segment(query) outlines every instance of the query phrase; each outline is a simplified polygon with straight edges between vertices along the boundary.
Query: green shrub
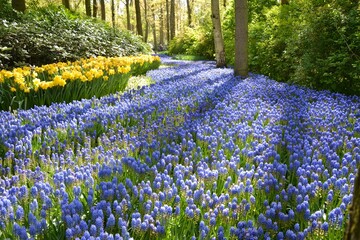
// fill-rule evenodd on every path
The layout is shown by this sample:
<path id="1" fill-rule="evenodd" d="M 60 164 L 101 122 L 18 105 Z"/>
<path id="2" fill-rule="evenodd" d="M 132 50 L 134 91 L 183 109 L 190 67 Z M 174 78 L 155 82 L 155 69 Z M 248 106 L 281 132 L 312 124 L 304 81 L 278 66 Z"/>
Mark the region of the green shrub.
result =
<path id="1" fill-rule="evenodd" d="M 298 84 L 317 89 L 327 89 L 348 94 L 360 94 L 360 9 L 358 1 L 338 1 L 332 0 L 320 1 L 314 0 L 292 1 L 287 5 L 275 5 L 271 3 L 259 12 L 258 1 L 249 2 L 250 13 L 249 18 L 249 67 L 252 72 L 264 74 L 276 80 Z M 225 15 L 224 30 L 225 47 L 227 60 L 231 65 L 234 61 L 234 8 L 230 5 Z"/>
<path id="2" fill-rule="evenodd" d="M 214 46 L 212 29 L 206 23 L 200 27 L 196 29 L 188 28 L 184 31 L 182 35 L 176 37 L 169 43 L 168 52 L 170 55 L 181 54 L 200 56 L 204 57 L 207 59 L 214 59 Z"/>
<path id="3" fill-rule="evenodd" d="M 104 56 L 109 57 L 135 55 L 139 53 L 149 53 L 151 48 L 138 37 L 133 35 L 128 32 L 113 29 L 106 24 L 102 22 L 91 19 L 83 18 L 59 6 L 47 6 L 49 7 L 30 10 L 18 21 L 11 22 L 4 20 L 0 22 L 0 63 L 0 68 L 9 68 L 26 65 L 40 65 L 63 61 L 73 61 L 82 58 L 87 58 L 93 56 Z"/>
<path id="4" fill-rule="evenodd" d="M 13 10 L 11 5 L 9 1 L 10 0 L 0 0 L 0 19 L 5 19 L 11 21 L 19 18 L 19 17 L 15 11 Z"/>

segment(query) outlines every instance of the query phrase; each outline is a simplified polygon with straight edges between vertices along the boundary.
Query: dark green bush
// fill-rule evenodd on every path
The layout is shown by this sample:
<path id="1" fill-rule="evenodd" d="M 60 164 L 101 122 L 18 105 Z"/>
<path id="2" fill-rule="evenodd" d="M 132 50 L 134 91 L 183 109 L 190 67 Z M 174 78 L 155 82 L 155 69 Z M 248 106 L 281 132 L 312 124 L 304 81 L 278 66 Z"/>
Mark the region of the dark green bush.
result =
<path id="1" fill-rule="evenodd" d="M 150 53 L 150 47 L 139 38 L 128 32 L 113 29 L 106 24 L 92 19 L 82 18 L 78 15 L 72 13 L 62 7 L 56 6 L 50 6 L 48 7 L 31 10 L 24 14 L 20 20 L 11 22 L 4 20 L 0 21 L 0 68 L 8 68 L 20 66 L 28 64 L 35 65 L 40 65 L 62 61 L 73 61 L 82 58 L 87 58 L 93 56 L 105 56 L 109 57 L 135 55 L 139 53 Z"/>

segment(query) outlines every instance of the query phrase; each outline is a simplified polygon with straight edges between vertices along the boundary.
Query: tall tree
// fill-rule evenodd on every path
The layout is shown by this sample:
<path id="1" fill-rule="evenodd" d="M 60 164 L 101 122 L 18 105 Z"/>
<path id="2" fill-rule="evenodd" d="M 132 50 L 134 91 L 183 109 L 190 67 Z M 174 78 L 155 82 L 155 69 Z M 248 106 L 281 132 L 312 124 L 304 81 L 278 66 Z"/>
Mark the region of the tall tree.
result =
<path id="1" fill-rule="evenodd" d="M 62 0 L 62 4 L 63 4 L 65 8 L 70 9 L 70 0 Z"/>
<path id="2" fill-rule="evenodd" d="M 219 0 L 211 0 L 211 9 L 212 13 L 211 18 L 212 16 L 213 29 L 214 37 L 215 49 L 216 63 L 216 67 L 223 67 L 226 65 L 225 56 L 224 42 L 222 34 L 220 16 L 219 4 Z"/>
<path id="3" fill-rule="evenodd" d="M 144 7 L 145 23 L 145 30 L 144 41 L 147 42 L 148 42 L 149 28 L 148 11 L 147 13 L 148 8 L 147 4 L 147 0 L 144 0 Z"/>
<path id="4" fill-rule="evenodd" d="M 356 178 L 355 177 L 354 190 L 352 204 L 349 210 L 350 214 L 350 219 L 347 227 L 347 231 L 346 231 L 344 240 L 356 240 L 360 239 L 360 227 L 359 229 L 360 223 L 360 180 L 359 173 L 360 175 L 360 170 L 359 168 Z"/>
<path id="5" fill-rule="evenodd" d="M 87 16 L 91 17 L 91 0 L 85 0 L 85 4 L 86 14 Z"/>
<path id="6" fill-rule="evenodd" d="M 188 22 L 188 26 L 191 27 L 192 25 L 192 8 L 190 0 L 186 0 L 187 6 Z"/>
<path id="7" fill-rule="evenodd" d="M 97 18 L 98 7 L 97 0 L 93 0 L 93 17 L 96 18 Z"/>
<path id="8" fill-rule="evenodd" d="M 126 13 L 127 21 L 127 30 L 131 31 L 129 30 L 131 30 L 131 25 L 130 10 L 130 0 L 125 0 Z"/>
<path id="9" fill-rule="evenodd" d="M 115 23 L 116 25 L 115 20 L 115 1 L 113 0 L 111 0 L 111 10 L 112 24 L 113 28 L 115 28 Z"/>
<path id="10" fill-rule="evenodd" d="M 172 40 L 175 36 L 175 26 L 176 28 L 175 21 L 175 0 L 170 0 L 170 40 Z"/>
<path id="11" fill-rule="evenodd" d="M 160 24 L 160 31 L 159 36 L 160 34 L 159 39 L 160 37 L 159 41 L 161 46 L 165 45 L 164 44 L 164 20 L 163 11 L 163 7 L 161 4 L 160 10 L 160 14 L 159 18 Z"/>
<path id="12" fill-rule="evenodd" d="M 25 0 L 12 0 L 12 8 L 17 11 L 21 12 L 25 12 L 26 9 Z"/>
<path id="13" fill-rule="evenodd" d="M 139 0 L 135 0 L 135 6 L 136 20 L 137 34 L 141 36 L 143 36 L 142 22 L 141 17 L 140 2 Z"/>
<path id="14" fill-rule="evenodd" d="M 152 19 L 153 17 L 152 21 L 153 19 L 152 26 L 153 33 L 154 47 L 154 51 L 157 52 L 158 50 L 157 38 L 156 33 L 156 24 L 155 9 L 155 4 L 153 4 L 152 7 Z"/>
<path id="15" fill-rule="evenodd" d="M 105 3 L 105 0 L 100 0 L 101 17 L 101 18 L 104 22 L 106 19 Z"/>
<path id="16" fill-rule="evenodd" d="M 234 76 L 240 76 L 245 79 L 248 75 L 248 11 L 247 0 L 235 0 L 235 57 Z"/>
<path id="17" fill-rule="evenodd" d="M 167 37 L 167 43 L 171 42 L 170 41 L 170 17 L 169 4 L 169 0 L 166 0 L 166 21 Z"/>

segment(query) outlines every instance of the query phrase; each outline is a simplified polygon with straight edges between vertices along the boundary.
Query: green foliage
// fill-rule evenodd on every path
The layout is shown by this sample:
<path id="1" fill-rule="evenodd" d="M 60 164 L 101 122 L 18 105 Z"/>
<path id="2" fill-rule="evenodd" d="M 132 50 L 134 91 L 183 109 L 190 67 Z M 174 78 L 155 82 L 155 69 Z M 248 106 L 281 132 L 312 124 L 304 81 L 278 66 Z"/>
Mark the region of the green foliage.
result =
<path id="1" fill-rule="evenodd" d="M 317 89 L 325 89 L 350 94 L 360 94 L 360 14 L 358 1 L 342 0 L 330 0 L 320 1 L 314 0 L 306 1 L 292 1 L 287 5 L 276 5 L 272 2 L 261 8 L 260 1 L 249 1 L 249 62 L 251 71 L 267 75 L 276 80 L 299 84 Z M 234 29 L 235 25 L 234 16 L 234 7 L 230 6 L 227 10 L 223 24 L 226 54 L 227 60 L 231 65 L 234 61 Z"/>
<path id="2" fill-rule="evenodd" d="M 87 58 L 93 56 L 104 56 L 109 57 L 135 55 L 139 53 L 150 53 L 150 47 L 139 38 L 128 32 L 113 29 L 104 23 L 91 19 L 83 18 L 59 6 L 49 6 L 44 8 L 32 9 L 22 16 L 20 20 L 12 22 L 4 20 L 0 22 L 0 68 L 10 68 L 29 64 L 32 65 L 40 65 L 62 61 L 73 61 L 82 58 Z"/>
<path id="3" fill-rule="evenodd" d="M 170 55 L 181 54 L 200 56 L 209 59 L 214 59 L 214 48 L 213 35 L 211 27 L 207 24 L 203 25 L 203 26 L 196 29 L 188 28 L 184 31 L 182 35 L 175 37 L 169 44 L 168 51 Z"/>
<path id="4" fill-rule="evenodd" d="M 13 10 L 11 5 L 9 1 L 10 0 L 0 0 L 0 19 L 13 20 L 18 18 L 18 15 L 16 14 L 20 14 L 22 13 L 17 13 Z"/>

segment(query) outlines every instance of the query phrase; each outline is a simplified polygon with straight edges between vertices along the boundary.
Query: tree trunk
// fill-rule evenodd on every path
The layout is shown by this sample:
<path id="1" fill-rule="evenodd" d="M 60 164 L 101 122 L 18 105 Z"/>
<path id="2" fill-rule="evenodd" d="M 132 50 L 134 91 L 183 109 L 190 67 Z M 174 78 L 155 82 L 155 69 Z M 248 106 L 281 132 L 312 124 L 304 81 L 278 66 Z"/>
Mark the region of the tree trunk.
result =
<path id="1" fill-rule="evenodd" d="M 163 20 L 164 22 L 163 10 L 163 6 L 161 6 L 160 9 L 160 32 L 159 36 L 160 34 L 159 38 L 161 39 L 159 39 L 161 47 L 163 47 L 164 43 L 164 24 Z"/>
<path id="2" fill-rule="evenodd" d="M 105 0 L 100 0 L 101 15 L 101 18 L 104 22 L 106 19 L 105 4 Z"/>
<path id="3" fill-rule="evenodd" d="M 148 18 L 147 7 L 147 0 L 144 0 L 144 7 L 145 23 L 145 30 L 144 41 L 147 42 L 148 42 L 149 26 Z"/>
<path id="4" fill-rule="evenodd" d="M 281 0 L 281 5 L 284 5 L 289 4 L 289 0 Z"/>
<path id="5" fill-rule="evenodd" d="M 158 50 L 157 40 L 156 33 L 156 23 L 155 12 L 155 8 L 153 4 L 152 11 L 153 22 L 152 25 L 153 33 L 154 47 L 154 51 L 157 52 Z"/>
<path id="6" fill-rule="evenodd" d="M 93 17 L 96 18 L 97 18 L 97 14 L 98 8 L 97 0 L 93 0 Z"/>
<path id="7" fill-rule="evenodd" d="M 227 1 L 225 0 L 223 0 L 223 5 L 225 9 L 227 5 Z"/>
<path id="8" fill-rule="evenodd" d="M 132 29 L 131 30 L 131 25 L 130 10 L 130 0 L 126 0 L 125 4 L 126 8 L 127 20 L 127 30 L 131 31 Z"/>
<path id="9" fill-rule="evenodd" d="M 70 9 L 70 0 L 62 0 L 62 4 L 63 4 L 65 8 Z"/>
<path id="10" fill-rule="evenodd" d="M 350 214 L 350 218 L 344 240 L 359 240 L 360 238 L 360 227 L 359 229 L 360 223 L 360 176 L 359 178 L 360 169 L 359 169 L 355 182 L 354 189 L 353 200 L 349 210 Z"/>
<path id="11" fill-rule="evenodd" d="M 169 10 L 169 0 L 166 0 L 166 21 L 167 37 L 167 44 L 169 44 L 170 40 L 170 19 L 169 15 L 170 17 Z"/>
<path id="12" fill-rule="evenodd" d="M 87 16 L 91 17 L 91 1 L 89 0 L 85 0 L 85 4 L 86 14 Z"/>
<path id="13" fill-rule="evenodd" d="M 26 9 L 25 0 L 12 0 L 12 8 L 17 11 L 21 12 L 25 12 Z"/>
<path id="14" fill-rule="evenodd" d="M 175 29 L 176 25 L 175 24 L 175 0 L 171 0 L 170 3 L 170 40 L 172 40 L 175 36 Z"/>
<path id="15" fill-rule="evenodd" d="M 214 37 L 215 49 L 216 63 L 216 67 L 222 67 L 226 66 L 225 56 L 224 43 L 224 42 L 222 34 L 220 16 L 219 4 L 219 0 L 211 0 L 211 6 L 213 29 Z"/>
<path id="16" fill-rule="evenodd" d="M 142 23 L 141 19 L 140 2 L 139 0 L 135 0 L 135 5 L 136 17 L 136 21 L 137 33 L 138 35 L 143 36 Z"/>
<path id="17" fill-rule="evenodd" d="M 234 76 L 240 76 L 245 79 L 248 75 L 248 18 L 248 13 L 247 0 L 235 0 L 235 57 Z"/>
<path id="18" fill-rule="evenodd" d="M 111 9 L 112 23 L 113 28 L 115 29 L 115 24 L 116 26 L 115 19 L 115 1 L 113 0 L 111 0 Z"/>
<path id="19" fill-rule="evenodd" d="M 192 25 L 192 11 L 191 7 L 190 0 L 186 0 L 187 5 L 188 21 L 188 26 L 191 27 Z"/>

